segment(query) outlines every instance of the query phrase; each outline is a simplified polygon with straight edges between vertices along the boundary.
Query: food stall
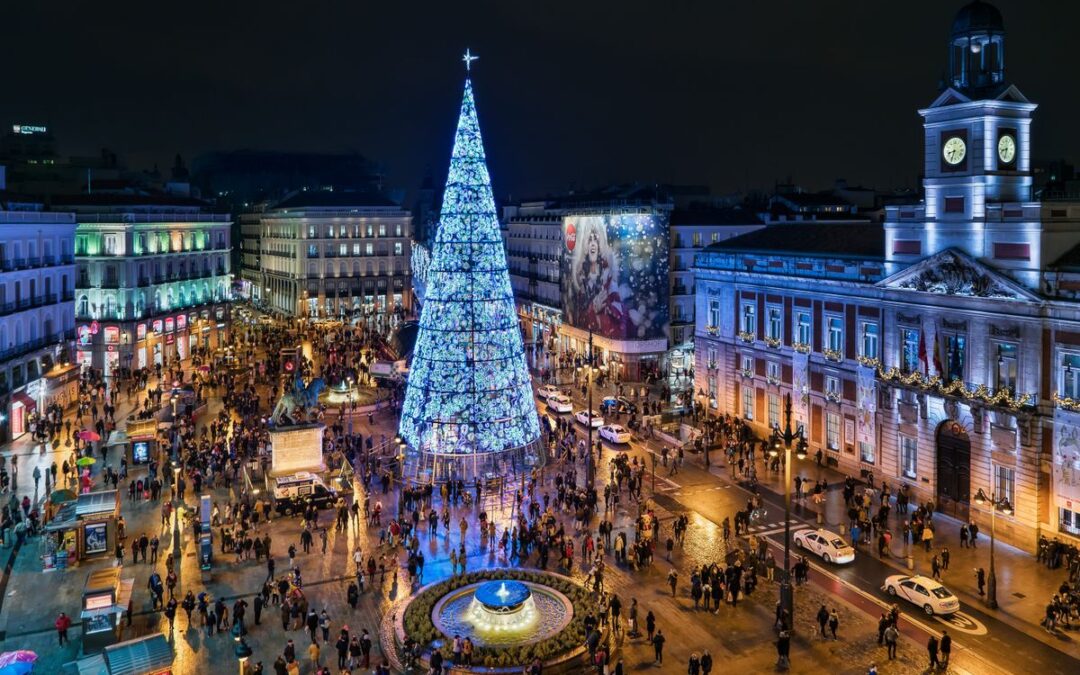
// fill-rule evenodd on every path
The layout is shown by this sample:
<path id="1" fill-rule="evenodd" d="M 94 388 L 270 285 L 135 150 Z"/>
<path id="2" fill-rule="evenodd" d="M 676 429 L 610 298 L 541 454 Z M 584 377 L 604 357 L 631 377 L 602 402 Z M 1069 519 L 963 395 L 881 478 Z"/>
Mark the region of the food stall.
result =
<path id="1" fill-rule="evenodd" d="M 120 637 L 123 614 L 128 611 L 135 579 L 120 579 L 121 568 L 110 567 L 89 573 L 83 590 L 81 608 L 83 653 L 88 654 L 100 653 L 109 646 L 117 643 Z"/>
<path id="2" fill-rule="evenodd" d="M 57 504 L 50 504 L 45 525 L 44 550 L 42 561 L 44 570 L 62 569 L 80 560 L 105 557 L 113 554 L 117 537 L 116 524 L 120 514 L 119 494 L 114 489 L 83 494 L 66 501 L 58 500 Z M 54 495 L 65 491 L 57 490 Z"/>

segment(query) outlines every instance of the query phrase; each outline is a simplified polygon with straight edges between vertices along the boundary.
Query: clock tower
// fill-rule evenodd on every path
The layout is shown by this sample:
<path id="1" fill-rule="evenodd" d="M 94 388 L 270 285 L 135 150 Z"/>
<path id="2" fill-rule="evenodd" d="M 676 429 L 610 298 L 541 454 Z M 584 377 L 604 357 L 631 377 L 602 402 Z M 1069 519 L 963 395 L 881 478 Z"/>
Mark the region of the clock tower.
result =
<path id="1" fill-rule="evenodd" d="M 990 4 L 976 0 L 958 11 L 949 38 L 949 70 L 944 90 L 928 107 L 918 111 L 924 121 L 924 203 L 920 207 L 890 209 L 886 219 L 887 263 L 892 272 L 945 249 L 955 248 L 1010 273 L 1027 285 L 1037 287 L 1039 266 L 1046 262 L 1040 255 L 1041 226 L 1038 220 L 1038 205 L 1032 203 L 1030 128 L 1035 105 L 1006 80 L 1004 23 L 1000 12 Z M 1033 214 L 1035 223 L 1023 219 Z"/>

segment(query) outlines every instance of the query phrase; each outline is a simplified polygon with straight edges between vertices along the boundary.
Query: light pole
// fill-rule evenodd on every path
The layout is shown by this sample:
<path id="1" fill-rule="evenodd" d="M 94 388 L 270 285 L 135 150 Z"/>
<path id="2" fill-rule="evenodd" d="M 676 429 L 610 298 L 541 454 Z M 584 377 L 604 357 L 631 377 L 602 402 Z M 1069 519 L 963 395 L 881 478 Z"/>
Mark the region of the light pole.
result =
<path id="1" fill-rule="evenodd" d="M 996 579 L 995 568 L 996 514 L 998 510 L 1007 516 L 1012 514 L 1013 510 L 1007 498 L 998 499 L 992 494 L 989 499 L 980 487 L 975 497 L 975 502 L 981 506 L 989 505 L 991 513 L 991 530 L 990 563 L 988 579 L 987 604 L 991 609 L 997 609 L 998 605 L 996 598 Z"/>
<path id="2" fill-rule="evenodd" d="M 781 608 L 786 611 L 789 623 L 793 618 L 793 591 L 790 578 L 790 516 L 791 494 L 791 452 L 794 443 L 797 459 L 805 459 L 807 455 L 807 445 L 802 427 L 792 429 L 791 420 L 792 410 L 790 393 L 785 395 L 784 418 L 784 429 L 774 428 L 772 441 L 769 451 L 770 456 L 778 457 L 781 447 L 785 450 L 784 491 L 785 517 L 784 522 L 784 573 L 780 586 L 780 598 Z M 793 625 L 789 624 L 786 629 L 791 629 Z"/>
<path id="3" fill-rule="evenodd" d="M 593 351 L 593 335 L 591 330 L 589 334 L 587 365 L 587 408 L 588 412 L 587 439 L 586 472 L 586 485 L 587 489 L 592 490 L 595 485 L 595 469 L 592 454 L 594 451 L 593 445 L 592 404 L 592 379 Z"/>

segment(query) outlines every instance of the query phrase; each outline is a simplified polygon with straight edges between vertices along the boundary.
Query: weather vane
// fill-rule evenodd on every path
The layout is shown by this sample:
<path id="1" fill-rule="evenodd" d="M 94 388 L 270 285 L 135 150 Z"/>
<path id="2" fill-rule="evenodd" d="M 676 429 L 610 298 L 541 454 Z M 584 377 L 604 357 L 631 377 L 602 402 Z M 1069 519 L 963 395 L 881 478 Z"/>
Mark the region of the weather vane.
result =
<path id="1" fill-rule="evenodd" d="M 467 72 L 471 72 L 471 63 L 479 58 L 478 56 L 472 55 L 468 47 L 463 57 L 463 61 L 465 62 Z"/>

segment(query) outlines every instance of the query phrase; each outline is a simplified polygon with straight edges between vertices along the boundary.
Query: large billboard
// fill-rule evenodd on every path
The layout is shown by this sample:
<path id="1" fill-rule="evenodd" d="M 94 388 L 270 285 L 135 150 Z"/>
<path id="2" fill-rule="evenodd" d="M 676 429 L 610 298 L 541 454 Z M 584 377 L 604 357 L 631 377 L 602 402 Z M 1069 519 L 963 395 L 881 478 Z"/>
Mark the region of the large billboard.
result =
<path id="1" fill-rule="evenodd" d="M 560 268 L 560 280 L 564 323 L 611 339 L 630 340 L 663 338 L 668 324 L 669 282 L 669 235 L 666 215 L 617 214 L 598 216 L 567 216 L 563 224 L 563 252 Z"/>

